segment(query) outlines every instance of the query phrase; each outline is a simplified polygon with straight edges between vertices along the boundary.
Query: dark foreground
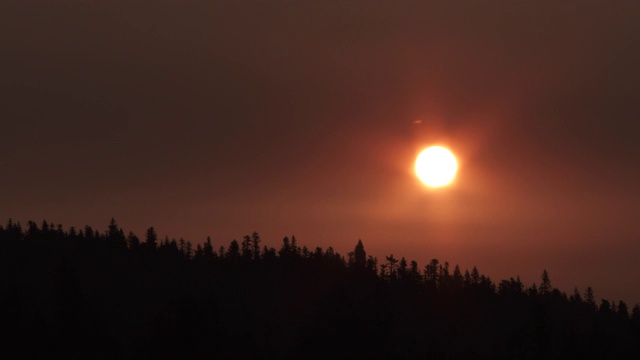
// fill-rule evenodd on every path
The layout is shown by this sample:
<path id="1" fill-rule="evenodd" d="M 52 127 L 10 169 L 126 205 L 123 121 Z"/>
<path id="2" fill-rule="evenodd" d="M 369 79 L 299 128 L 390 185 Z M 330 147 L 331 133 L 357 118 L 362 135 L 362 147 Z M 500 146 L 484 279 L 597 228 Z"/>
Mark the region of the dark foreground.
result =
<path id="1" fill-rule="evenodd" d="M 463 272 L 434 260 L 425 266 L 388 256 L 383 262 L 367 256 L 361 242 L 345 258 L 331 250 L 299 248 L 294 238 L 284 240 L 280 250 L 261 246 L 258 233 L 215 250 L 210 241 L 195 248 L 184 240 L 159 239 L 151 227 L 142 241 L 131 232 L 127 235 L 113 221 L 106 232 L 97 232 L 90 228 L 65 230 L 59 225 L 29 223 L 26 227 L 10 222 L 0 228 L 0 312 L 3 335 L 0 358 L 157 359 L 411 359 L 640 359 L 640 306 L 630 310 L 624 302 L 595 301 L 592 289 L 567 295 L 552 287 L 546 270 L 539 284 L 527 287 L 514 278 L 495 283 L 475 270 Z"/>

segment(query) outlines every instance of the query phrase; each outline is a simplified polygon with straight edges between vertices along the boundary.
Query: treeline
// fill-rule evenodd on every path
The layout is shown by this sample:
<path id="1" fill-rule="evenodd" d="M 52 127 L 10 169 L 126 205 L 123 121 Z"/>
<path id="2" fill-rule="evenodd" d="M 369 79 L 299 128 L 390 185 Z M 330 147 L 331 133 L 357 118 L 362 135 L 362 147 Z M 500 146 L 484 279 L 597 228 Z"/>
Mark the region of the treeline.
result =
<path id="1" fill-rule="evenodd" d="M 280 358 L 343 359 L 408 358 L 463 359 L 583 359 L 640 358 L 640 305 L 630 308 L 622 301 L 596 301 L 592 288 L 567 294 L 553 287 L 545 269 L 538 284 L 526 286 L 517 277 L 495 282 L 474 268 L 469 271 L 434 259 L 424 266 L 390 255 L 380 260 L 367 254 L 361 241 L 345 256 L 329 249 L 300 247 L 295 237 L 285 237 L 279 249 L 263 245 L 258 232 L 216 248 L 210 238 L 197 246 L 183 239 L 159 238 L 154 228 L 149 228 L 142 239 L 132 232 L 125 233 L 112 218 L 105 232 L 90 227 L 65 229 L 60 225 L 29 222 L 26 226 L 10 221 L 0 229 L 0 313 L 3 329 L 2 352 L 12 358 L 39 358 L 52 357 L 104 359 L 152 358 L 171 359 L 209 358 L 232 359 Z"/>

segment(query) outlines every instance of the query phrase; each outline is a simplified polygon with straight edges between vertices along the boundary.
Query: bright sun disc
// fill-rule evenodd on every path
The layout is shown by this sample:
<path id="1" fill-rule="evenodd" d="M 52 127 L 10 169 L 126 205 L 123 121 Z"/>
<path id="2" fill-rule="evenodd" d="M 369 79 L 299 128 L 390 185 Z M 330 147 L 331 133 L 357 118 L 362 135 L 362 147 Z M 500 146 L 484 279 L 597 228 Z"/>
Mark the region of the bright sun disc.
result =
<path id="1" fill-rule="evenodd" d="M 439 146 L 431 146 L 422 151 L 417 158 L 415 164 L 415 170 L 418 177 L 424 184 L 430 187 L 440 187 L 448 184 L 452 182 L 457 172 L 458 166 L 457 160 L 451 151 L 446 148 Z"/>

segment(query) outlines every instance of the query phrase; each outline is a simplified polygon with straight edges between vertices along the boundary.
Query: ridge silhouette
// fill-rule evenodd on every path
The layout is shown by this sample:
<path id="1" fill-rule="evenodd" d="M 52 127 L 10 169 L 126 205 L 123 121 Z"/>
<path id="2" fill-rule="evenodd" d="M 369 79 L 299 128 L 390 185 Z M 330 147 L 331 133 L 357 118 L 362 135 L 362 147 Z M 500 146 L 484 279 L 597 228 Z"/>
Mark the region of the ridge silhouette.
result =
<path id="1" fill-rule="evenodd" d="M 58 357 L 81 359 L 275 359 L 594 359 L 640 359 L 640 305 L 630 308 L 622 301 L 595 301 L 593 289 L 577 290 L 569 295 L 553 287 L 549 273 L 544 269 L 538 284 L 527 287 L 517 277 L 495 282 L 474 268 L 470 271 L 433 259 L 421 269 L 417 262 L 386 255 L 383 261 L 367 255 L 361 239 L 346 258 L 331 249 L 299 247 L 296 237 L 285 237 L 279 249 L 262 245 L 257 231 L 216 250 L 210 237 L 194 247 L 185 239 L 160 239 L 152 226 L 147 230 L 143 241 L 130 231 L 127 236 L 112 218 L 104 233 L 89 227 L 67 229 L 45 221 L 39 226 L 30 220 L 25 227 L 10 220 L 0 228 L 0 310 L 4 335 L 0 354 L 7 360 Z"/>

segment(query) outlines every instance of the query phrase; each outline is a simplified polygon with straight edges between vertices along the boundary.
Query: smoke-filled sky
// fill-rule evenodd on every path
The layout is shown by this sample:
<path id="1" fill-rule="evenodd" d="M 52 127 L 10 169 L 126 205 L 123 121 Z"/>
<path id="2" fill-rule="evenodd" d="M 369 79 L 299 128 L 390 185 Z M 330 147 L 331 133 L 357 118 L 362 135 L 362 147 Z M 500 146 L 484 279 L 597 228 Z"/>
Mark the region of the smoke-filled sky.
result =
<path id="1" fill-rule="evenodd" d="M 331 247 L 345 255 L 361 238 L 369 255 L 405 257 L 424 266 L 432 257 L 471 269 L 474 265 L 495 281 L 520 275 L 525 284 L 538 283 L 543 268 L 549 271 L 553 285 L 567 292 L 592 286 L 597 297 L 640 303 L 640 3 L 633 1 L 328 1 L 2 1 L 0 13 L 0 221 L 48 221 L 69 226 L 105 229 L 112 216 L 124 229 L 142 235 L 152 225 L 160 235 L 200 242 L 210 235 L 217 247 L 257 230 L 269 246 L 280 247 L 282 237 L 295 235 L 300 245 Z M 454 186 L 429 191 L 415 177 L 412 166 L 419 151 L 430 144 L 446 145 L 456 153 L 461 166 Z"/>

